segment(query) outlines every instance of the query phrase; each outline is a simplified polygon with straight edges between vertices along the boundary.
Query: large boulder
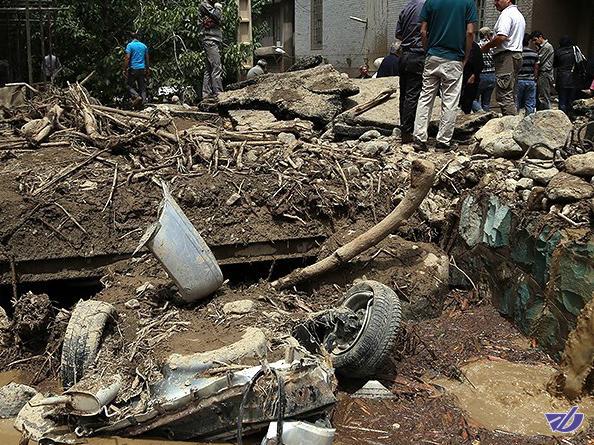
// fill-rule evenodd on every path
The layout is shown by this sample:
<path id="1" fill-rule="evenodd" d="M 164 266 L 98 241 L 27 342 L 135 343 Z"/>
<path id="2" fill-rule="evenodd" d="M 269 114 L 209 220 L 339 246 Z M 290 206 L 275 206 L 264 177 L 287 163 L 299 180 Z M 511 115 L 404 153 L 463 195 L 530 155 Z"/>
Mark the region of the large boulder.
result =
<path id="1" fill-rule="evenodd" d="M 589 152 L 585 154 L 574 155 L 568 158 L 565 164 L 565 166 L 567 173 L 580 176 L 594 176 L 594 152 Z"/>
<path id="2" fill-rule="evenodd" d="M 590 198 L 594 196 L 594 187 L 583 179 L 566 173 L 559 173 L 552 179 L 546 189 L 546 197 L 553 202 L 571 202 Z"/>
<path id="3" fill-rule="evenodd" d="M 242 108 L 243 109 L 268 109 L 276 115 L 285 115 L 312 120 L 320 124 L 326 124 L 343 110 L 343 98 L 359 93 L 358 89 L 352 81 L 343 77 L 330 65 L 322 65 L 308 70 L 259 76 L 247 82 L 243 88 L 225 92 L 220 94 L 218 104 L 220 109 L 225 110 Z"/>
<path id="4" fill-rule="evenodd" d="M 514 158 L 520 157 L 524 151 L 521 146 L 517 144 L 513 137 L 514 131 L 519 124 L 521 118 L 517 116 L 506 116 L 501 118 L 493 119 L 486 123 L 475 135 L 481 151 L 493 157 Z"/>
<path id="5" fill-rule="evenodd" d="M 9 384 L 0 388 L 0 418 L 4 419 L 16 417 L 20 411 L 38 392 L 34 389 L 25 385 L 13 383 L 9 383 Z"/>
<path id="6" fill-rule="evenodd" d="M 568 136 L 573 127 L 572 123 L 564 112 L 557 110 L 547 110 L 537 112 L 525 117 L 514 130 L 513 134 L 513 138 L 522 149 L 527 150 L 537 144 L 545 144 L 549 149 L 539 149 L 535 152 L 542 158 L 552 159 L 555 149 L 563 147 L 565 144 Z M 536 156 L 533 152 L 530 156 Z"/>

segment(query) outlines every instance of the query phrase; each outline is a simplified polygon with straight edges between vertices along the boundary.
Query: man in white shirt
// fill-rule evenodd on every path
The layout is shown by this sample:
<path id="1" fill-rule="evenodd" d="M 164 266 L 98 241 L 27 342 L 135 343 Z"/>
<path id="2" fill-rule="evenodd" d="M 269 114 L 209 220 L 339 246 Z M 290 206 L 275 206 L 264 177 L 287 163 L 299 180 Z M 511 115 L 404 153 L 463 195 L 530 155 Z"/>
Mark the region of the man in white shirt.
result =
<path id="1" fill-rule="evenodd" d="M 488 43 L 482 47 L 483 54 L 493 49 L 493 58 L 496 76 L 496 99 L 502 110 L 503 115 L 517 115 L 515 93 L 518 76 L 522 63 L 523 40 L 526 27 L 525 19 L 518 9 L 515 0 L 494 0 L 495 7 L 500 11 L 500 16 L 494 28 L 495 37 Z"/>

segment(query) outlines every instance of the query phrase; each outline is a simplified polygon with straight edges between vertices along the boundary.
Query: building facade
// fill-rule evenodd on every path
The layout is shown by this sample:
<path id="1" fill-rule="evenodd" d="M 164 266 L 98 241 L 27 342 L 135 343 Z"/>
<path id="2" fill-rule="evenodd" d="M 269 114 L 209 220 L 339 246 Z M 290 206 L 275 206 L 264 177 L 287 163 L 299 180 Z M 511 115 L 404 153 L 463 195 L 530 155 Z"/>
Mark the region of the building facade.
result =
<path id="1" fill-rule="evenodd" d="M 367 61 L 371 67 L 375 58 L 384 56 L 395 36 L 396 23 L 400 12 L 408 0 L 295 0 L 295 57 L 322 55 L 337 68 L 355 75 L 359 66 Z M 584 54 L 594 56 L 594 34 L 593 30 L 594 16 L 594 0 L 518 0 L 517 5 L 527 20 L 527 31 L 540 30 L 547 35 L 555 47 L 561 35 L 569 35 L 581 47 Z M 499 15 L 492 0 L 476 0 L 479 13 L 479 25 L 493 27 Z"/>

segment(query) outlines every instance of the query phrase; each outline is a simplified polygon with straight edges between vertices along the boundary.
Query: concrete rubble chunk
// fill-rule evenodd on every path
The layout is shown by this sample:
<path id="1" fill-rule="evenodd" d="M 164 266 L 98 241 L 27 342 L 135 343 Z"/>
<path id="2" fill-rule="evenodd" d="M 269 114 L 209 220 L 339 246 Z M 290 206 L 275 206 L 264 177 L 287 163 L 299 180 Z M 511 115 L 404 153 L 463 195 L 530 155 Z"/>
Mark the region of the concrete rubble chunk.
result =
<path id="1" fill-rule="evenodd" d="M 540 111 L 525 117 L 514 130 L 513 138 L 525 151 L 537 144 L 543 144 L 547 146 L 549 150 L 538 152 L 542 155 L 545 154 L 549 159 L 553 157 L 553 150 L 564 146 L 568 136 L 573 127 L 573 125 L 565 113 L 558 110 L 547 110 Z"/>
<path id="2" fill-rule="evenodd" d="M 385 152 L 390 149 L 390 145 L 388 142 L 380 140 L 372 140 L 368 142 L 365 142 L 359 145 L 359 149 L 364 156 L 371 158 L 381 153 Z"/>
<path id="3" fill-rule="evenodd" d="M 570 202 L 591 198 L 594 194 L 594 187 L 583 179 L 566 173 L 559 173 L 551 180 L 546 189 L 546 197 L 553 202 Z"/>
<path id="4" fill-rule="evenodd" d="M 530 178 L 521 178 L 517 183 L 518 188 L 523 189 L 525 190 L 530 189 L 534 186 L 534 180 Z"/>
<path id="5" fill-rule="evenodd" d="M 349 79 L 345 79 L 330 65 L 322 65 L 311 69 L 258 77 L 243 88 L 222 93 L 219 97 L 218 107 L 223 110 L 254 108 L 259 109 L 267 108 L 276 115 L 288 115 L 312 120 L 318 123 L 324 124 L 330 121 L 343 110 L 342 103 L 343 98 L 357 94 L 359 90 Z"/>
<path id="6" fill-rule="evenodd" d="M 589 153 L 575 155 L 568 158 L 565 164 L 566 172 L 570 174 L 581 176 L 594 176 L 594 152 L 587 152 Z"/>
<path id="7" fill-rule="evenodd" d="M 515 158 L 520 157 L 524 152 L 521 146 L 517 144 L 513 137 L 514 131 L 520 122 L 521 117 L 515 116 L 506 116 L 501 118 L 493 119 L 488 122 L 474 135 L 479 144 L 480 150 L 492 157 Z"/>
<path id="8" fill-rule="evenodd" d="M 535 183 L 539 184 L 544 185 L 548 184 L 553 177 L 559 173 L 558 169 L 554 167 L 549 168 L 545 168 L 532 164 L 526 164 L 522 169 L 521 173 L 524 178 L 532 179 Z"/>
<path id="9" fill-rule="evenodd" d="M 20 411 L 38 392 L 34 389 L 25 385 L 14 383 L 10 383 L 0 388 L 0 418 L 12 418 L 17 416 Z"/>
<path id="10" fill-rule="evenodd" d="M 240 300 L 228 303 L 223 306 L 223 312 L 227 315 L 244 315 L 250 313 L 254 308 L 255 304 L 253 300 Z"/>
<path id="11" fill-rule="evenodd" d="M 268 125 L 278 121 L 276 118 L 270 111 L 264 110 L 229 110 L 229 115 L 234 125 L 244 127 L 249 127 L 253 129 L 257 129 Z"/>

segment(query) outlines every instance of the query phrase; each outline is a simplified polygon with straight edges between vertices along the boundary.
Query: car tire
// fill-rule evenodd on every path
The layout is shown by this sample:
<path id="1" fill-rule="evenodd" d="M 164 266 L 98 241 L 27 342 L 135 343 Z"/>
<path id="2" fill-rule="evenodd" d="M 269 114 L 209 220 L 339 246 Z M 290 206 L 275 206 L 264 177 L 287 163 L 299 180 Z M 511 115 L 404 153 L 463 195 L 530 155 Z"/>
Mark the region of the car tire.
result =
<path id="1" fill-rule="evenodd" d="M 94 361 L 99 351 L 105 328 L 109 321 L 115 317 L 115 309 L 111 304 L 93 300 L 80 300 L 72 312 L 66 331 L 62 348 L 61 363 L 61 375 L 63 387 L 68 389 L 81 379 L 89 367 Z"/>
<path id="2" fill-rule="evenodd" d="M 371 376 L 383 365 L 392 352 L 401 332 L 401 305 L 398 297 L 393 290 L 378 282 L 372 281 L 363 281 L 350 288 L 342 306 L 352 310 L 356 312 L 366 308 L 364 323 L 357 337 L 348 348 L 339 352 L 333 351 L 331 355 L 334 366 L 338 373 L 346 377 L 363 378 Z"/>

